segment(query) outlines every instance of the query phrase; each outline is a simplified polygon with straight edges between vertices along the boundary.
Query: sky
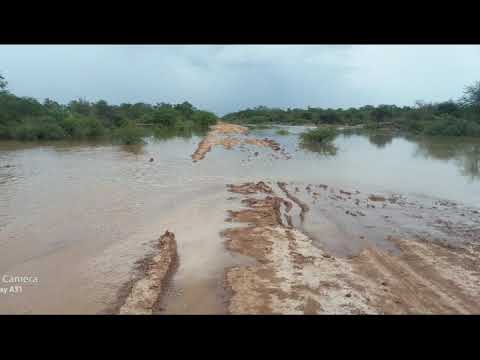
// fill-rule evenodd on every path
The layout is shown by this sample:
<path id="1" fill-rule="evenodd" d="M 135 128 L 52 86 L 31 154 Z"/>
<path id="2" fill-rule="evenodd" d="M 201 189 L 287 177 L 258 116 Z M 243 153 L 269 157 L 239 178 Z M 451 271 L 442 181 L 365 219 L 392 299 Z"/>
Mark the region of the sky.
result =
<path id="1" fill-rule="evenodd" d="M 0 45 L 0 73 L 9 81 L 9 89 L 17 95 L 33 97 L 43 101 L 46 97 L 64 103 L 80 98 L 92 101 L 103 99 L 113 104 L 142 102 L 151 103 L 163 102 L 174 103 L 188 101 L 198 108 L 212 111 L 219 115 L 261 105 L 283 108 L 307 107 L 342 108 L 384 104 L 413 105 L 418 100 L 433 102 L 459 98 L 465 86 L 480 80 L 480 46 L 474 45 L 108 45 Z"/>

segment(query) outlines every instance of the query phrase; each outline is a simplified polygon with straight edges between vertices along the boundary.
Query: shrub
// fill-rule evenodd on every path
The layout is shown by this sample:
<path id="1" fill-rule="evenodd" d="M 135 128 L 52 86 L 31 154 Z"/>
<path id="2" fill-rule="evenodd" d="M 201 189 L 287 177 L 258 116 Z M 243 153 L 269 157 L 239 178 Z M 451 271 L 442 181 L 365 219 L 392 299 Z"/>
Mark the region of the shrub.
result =
<path id="1" fill-rule="evenodd" d="M 39 140 L 57 140 L 65 138 L 67 134 L 63 128 L 52 118 L 47 116 L 41 116 L 39 117 L 28 118 L 19 123 L 16 127 L 11 130 L 11 137 L 18 140 L 28 141 Z"/>
<path id="2" fill-rule="evenodd" d="M 64 139 L 66 136 L 64 129 L 57 124 L 51 123 L 45 123 L 44 125 L 40 124 L 38 130 L 38 139 L 41 140 L 57 140 Z"/>
<path id="3" fill-rule="evenodd" d="M 217 120 L 216 116 L 212 113 L 206 111 L 202 111 L 198 110 L 191 116 L 191 118 L 194 124 L 200 128 L 207 128 L 211 125 L 216 124 Z"/>
<path id="4" fill-rule="evenodd" d="M 469 120 L 463 119 L 459 119 L 454 117 L 448 116 L 444 116 L 439 119 L 431 122 L 430 124 L 425 127 L 424 133 L 428 135 L 455 136 L 480 136 L 480 125 L 475 122 Z"/>
<path id="5" fill-rule="evenodd" d="M 11 138 L 11 134 L 10 130 L 7 126 L 1 125 L 0 126 L 0 139 L 9 139 Z"/>
<path id="6" fill-rule="evenodd" d="M 371 121 L 367 121 L 365 124 L 364 128 L 367 130 L 377 130 L 379 128 L 379 124 L 377 122 Z"/>
<path id="7" fill-rule="evenodd" d="M 64 119 L 60 124 L 61 126 L 69 137 L 74 138 L 97 137 L 103 135 L 105 132 L 105 127 L 99 120 L 95 118 L 78 115 L 73 115 Z"/>
<path id="8" fill-rule="evenodd" d="M 284 136 L 289 134 L 288 130 L 282 129 L 278 129 L 276 132 L 277 135 L 281 135 Z"/>
<path id="9" fill-rule="evenodd" d="M 414 133 L 420 133 L 424 131 L 425 127 L 429 122 L 418 120 L 417 120 L 410 118 L 406 118 L 401 120 L 400 125 L 401 128 L 406 131 Z"/>
<path id="10" fill-rule="evenodd" d="M 300 135 L 300 138 L 303 143 L 317 143 L 326 144 L 331 142 L 335 138 L 337 134 L 337 130 L 333 128 L 319 128 L 311 130 L 305 132 Z"/>
<path id="11" fill-rule="evenodd" d="M 38 131 L 37 127 L 32 124 L 26 123 L 25 123 L 16 127 L 13 131 L 13 138 L 23 141 L 33 141 L 38 139 Z"/>
<path id="12" fill-rule="evenodd" d="M 122 144 L 127 145 L 140 144 L 144 142 L 143 138 L 145 135 L 145 130 L 130 122 L 125 125 L 115 130 L 113 134 L 114 138 Z"/>

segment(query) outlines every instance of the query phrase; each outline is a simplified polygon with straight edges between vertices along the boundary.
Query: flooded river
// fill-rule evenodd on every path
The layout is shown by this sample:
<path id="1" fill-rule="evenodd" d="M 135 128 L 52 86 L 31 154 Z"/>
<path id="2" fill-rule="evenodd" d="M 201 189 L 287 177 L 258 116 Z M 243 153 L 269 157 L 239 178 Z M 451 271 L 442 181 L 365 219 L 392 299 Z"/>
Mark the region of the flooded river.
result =
<path id="1" fill-rule="evenodd" d="M 150 139 L 142 146 L 122 146 L 100 143 L 71 143 L 59 142 L 35 144 L 0 142 L 0 274 L 4 288 L 11 277 L 25 276 L 39 280 L 21 284 L 23 288 L 16 293 L 0 295 L 0 313 L 99 313 L 107 311 L 114 303 L 120 288 L 129 280 L 136 262 L 152 251 L 152 243 L 167 229 L 175 233 L 180 261 L 173 285 L 167 295 L 164 307 L 165 313 L 225 313 L 221 284 L 225 267 L 250 261 L 242 256 L 227 252 L 219 231 L 225 228 L 226 210 L 229 206 L 225 184 L 260 180 L 273 182 L 322 183 L 365 191 L 399 193 L 422 198 L 444 199 L 480 208 L 480 140 L 449 138 L 411 138 L 382 135 L 343 134 L 337 137 L 332 150 L 299 148 L 298 135 L 304 127 L 282 127 L 289 130 L 289 135 L 277 135 L 277 128 L 252 131 L 258 138 L 269 137 L 282 145 L 291 156 L 289 160 L 273 157 L 268 149 L 259 148 L 256 155 L 242 149 L 225 150 L 216 146 L 203 161 L 194 163 L 190 156 L 197 147 L 201 137 L 175 138 L 161 141 Z"/>

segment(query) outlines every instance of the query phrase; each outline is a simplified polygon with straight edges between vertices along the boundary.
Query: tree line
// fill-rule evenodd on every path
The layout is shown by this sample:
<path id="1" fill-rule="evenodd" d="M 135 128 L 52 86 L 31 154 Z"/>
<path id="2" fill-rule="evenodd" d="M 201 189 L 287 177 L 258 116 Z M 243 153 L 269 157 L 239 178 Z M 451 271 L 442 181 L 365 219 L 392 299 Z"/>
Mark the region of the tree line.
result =
<path id="1" fill-rule="evenodd" d="M 8 84 L 4 77 L 0 75 L 0 139 L 31 140 L 47 140 L 96 138 L 108 136 L 127 144 L 138 142 L 149 133 L 160 136 L 171 134 L 182 134 L 205 130 L 217 121 L 217 116 L 210 112 L 197 109 L 188 102 L 177 104 L 160 103 L 152 104 L 143 103 L 112 105 L 103 100 L 95 102 L 90 102 L 83 99 L 74 100 L 65 105 L 49 99 L 41 102 L 33 98 L 16 96 L 7 89 Z"/>
<path id="2" fill-rule="evenodd" d="M 83 139 L 109 136 L 123 143 L 131 143 L 140 142 L 145 135 L 150 133 L 159 137 L 173 135 L 183 135 L 206 130 L 212 124 L 216 123 L 217 117 L 214 113 L 197 109 L 188 102 L 177 104 L 160 103 L 154 104 L 143 103 L 112 105 L 103 100 L 92 102 L 82 99 L 74 100 L 64 105 L 48 98 L 42 102 L 30 97 L 19 97 L 9 91 L 7 80 L 0 74 L 0 139 L 31 140 Z M 368 129 L 393 128 L 416 134 L 462 136 L 480 136 L 480 81 L 466 88 L 461 99 L 434 103 L 418 101 L 412 106 L 383 105 L 344 109 L 326 109 L 314 107 L 289 109 L 272 108 L 261 106 L 228 114 L 223 117 L 224 121 L 260 125 L 279 124 L 302 125 L 306 124 L 319 125 L 362 125 Z"/>
<path id="3" fill-rule="evenodd" d="M 364 106 L 359 108 L 339 109 L 327 109 L 312 107 L 305 109 L 296 108 L 292 109 L 269 108 L 265 106 L 261 106 L 227 114 L 222 118 L 227 121 L 250 124 L 331 125 L 363 125 L 369 129 L 377 129 L 385 127 L 394 128 L 412 133 L 429 135 L 462 136 L 480 136 L 480 81 L 470 86 L 466 87 L 463 95 L 460 99 L 434 103 L 428 103 L 421 101 L 417 101 L 414 106 L 405 106 L 401 107 L 394 105 Z"/>

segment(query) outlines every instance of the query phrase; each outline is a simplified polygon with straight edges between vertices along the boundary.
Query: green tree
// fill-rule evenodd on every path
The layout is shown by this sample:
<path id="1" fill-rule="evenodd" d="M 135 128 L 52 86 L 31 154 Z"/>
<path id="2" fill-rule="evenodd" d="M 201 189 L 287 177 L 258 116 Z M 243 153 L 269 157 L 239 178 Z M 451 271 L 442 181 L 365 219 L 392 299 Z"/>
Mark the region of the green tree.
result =
<path id="1" fill-rule="evenodd" d="M 463 97 L 461 98 L 461 102 L 467 106 L 471 106 L 480 107 L 480 81 L 478 81 L 474 84 L 466 87 L 464 93 Z"/>
<path id="2" fill-rule="evenodd" d="M 86 116 L 90 115 L 91 109 L 90 103 L 87 101 L 83 99 L 77 99 L 79 100 L 74 100 L 69 103 L 69 108 L 71 112 Z"/>
<path id="3" fill-rule="evenodd" d="M 380 105 L 372 111 L 372 115 L 375 121 L 379 122 L 383 122 L 390 118 L 391 118 L 392 114 L 391 108 L 387 105 Z"/>
<path id="4" fill-rule="evenodd" d="M 0 91 L 5 91 L 7 87 L 8 83 L 2 75 L 0 73 Z"/>
<path id="5" fill-rule="evenodd" d="M 183 102 L 183 103 L 175 105 L 174 108 L 176 110 L 180 112 L 184 117 L 188 118 L 194 114 L 195 109 L 192 104 L 191 104 L 188 102 Z"/>

